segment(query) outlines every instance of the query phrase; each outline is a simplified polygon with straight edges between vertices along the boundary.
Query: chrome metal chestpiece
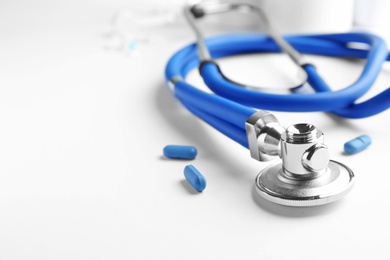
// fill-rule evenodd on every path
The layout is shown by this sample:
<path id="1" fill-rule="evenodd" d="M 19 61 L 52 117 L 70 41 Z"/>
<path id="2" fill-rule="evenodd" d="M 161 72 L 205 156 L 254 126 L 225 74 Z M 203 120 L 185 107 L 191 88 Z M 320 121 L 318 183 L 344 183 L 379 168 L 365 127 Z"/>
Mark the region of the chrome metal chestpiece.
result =
<path id="1" fill-rule="evenodd" d="M 351 169 L 344 165 L 338 162 L 330 160 L 327 146 L 324 143 L 324 136 L 322 132 L 314 126 L 310 124 L 298 124 L 290 126 L 286 129 L 281 126 L 275 116 L 267 111 L 258 111 L 249 118 L 246 123 L 246 129 L 251 155 L 254 158 L 261 161 L 267 161 L 278 156 L 282 159 L 281 163 L 269 166 L 260 172 L 256 179 L 256 189 L 260 196 L 272 202 L 283 205 L 301 207 L 323 205 L 338 200 L 350 191 L 354 183 L 354 175 Z"/>

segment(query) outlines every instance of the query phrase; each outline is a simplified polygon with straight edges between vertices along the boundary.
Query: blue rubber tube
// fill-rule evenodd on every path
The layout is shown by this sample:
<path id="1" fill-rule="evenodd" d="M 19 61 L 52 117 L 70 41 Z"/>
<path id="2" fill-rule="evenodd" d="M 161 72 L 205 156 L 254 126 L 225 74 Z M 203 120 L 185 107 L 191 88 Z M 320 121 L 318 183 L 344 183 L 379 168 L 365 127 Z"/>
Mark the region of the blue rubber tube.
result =
<path id="1" fill-rule="evenodd" d="M 206 112 L 186 104 L 186 108 L 194 114 L 223 134 L 233 140 L 240 144 L 246 148 L 249 148 L 247 139 L 245 129 L 235 126 L 231 124 L 226 121 L 219 118 L 211 115 Z"/>
<path id="2" fill-rule="evenodd" d="M 245 122 L 255 111 L 253 108 L 247 107 L 213 94 L 208 94 L 193 87 L 184 81 L 179 81 L 175 86 L 175 93 L 176 97 L 180 99 L 184 103 L 192 107 L 198 107 L 199 110 L 208 111 L 209 114 L 215 117 L 218 117 L 222 119 L 227 119 L 229 123 L 238 127 L 245 129 Z"/>
<path id="3" fill-rule="evenodd" d="M 372 47 L 367 54 L 367 62 L 362 74 L 357 81 L 350 86 L 342 90 L 333 92 L 320 77 L 316 72 L 314 67 L 310 65 L 305 66 L 305 69 L 308 74 L 308 78 L 309 83 L 315 90 L 320 92 L 312 94 L 297 94 L 291 95 L 266 93 L 243 88 L 225 79 L 215 64 L 209 63 L 203 66 L 201 73 L 206 84 L 215 93 L 226 98 L 245 105 L 269 110 L 299 112 L 322 111 L 333 112 L 337 113 L 337 109 L 347 107 L 369 90 L 381 70 L 382 64 L 386 60 L 388 53 L 384 42 L 374 38 L 353 37 L 349 35 L 343 38 L 347 44 L 350 41 L 363 40 L 367 43 L 372 44 Z M 336 49 L 333 51 L 338 52 L 341 50 Z"/>
<path id="4" fill-rule="evenodd" d="M 201 74 L 206 84 L 215 94 L 209 94 L 199 90 L 180 79 L 175 85 L 174 93 L 179 100 L 192 112 L 226 135 L 247 148 L 245 132 L 245 123 L 249 116 L 255 112 L 254 108 L 282 111 L 300 112 L 321 111 L 331 112 L 342 117 L 355 118 L 361 118 L 371 116 L 390 108 L 390 88 L 369 100 L 358 104 L 353 103 L 369 90 L 380 72 L 383 63 L 390 58 L 385 42 L 375 35 L 358 33 L 339 34 L 290 36 L 283 37 L 297 50 L 303 53 L 329 56 L 367 59 L 365 67 L 357 81 L 341 90 L 333 92 L 323 79 L 317 73 L 315 67 L 309 64 L 304 67 L 308 75 L 308 82 L 317 93 L 311 94 L 272 94 L 246 89 L 226 80 L 215 63 L 207 63 L 202 66 Z M 219 36 L 207 39 L 206 43 L 214 59 L 227 56 L 251 53 L 281 52 L 279 48 L 272 39 L 265 35 L 259 34 L 239 34 Z M 173 78 L 180 78 L 184 79 L 191 70 L 199 65 L 196 44 L 191 44 L 178 51 L 168 62 L 165 73 L 167 81 Z M 348 44 L 357 42 L 367 44 L 367 50 L 350 48 Z"/>

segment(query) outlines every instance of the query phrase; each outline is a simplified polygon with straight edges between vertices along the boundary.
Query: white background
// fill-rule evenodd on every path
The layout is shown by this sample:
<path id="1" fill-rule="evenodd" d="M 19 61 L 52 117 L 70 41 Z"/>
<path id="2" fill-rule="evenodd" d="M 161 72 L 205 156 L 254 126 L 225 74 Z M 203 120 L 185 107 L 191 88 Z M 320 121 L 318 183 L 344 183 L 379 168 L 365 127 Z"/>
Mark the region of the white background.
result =
<path id="1" fill-rule="evenodd" d="M 180 18 L 174 23 L 136 31 L 135 36 L 125 32 L 127 42 L 131 36 L 140 39 L 134 53 L 119 48 L 112 20 L 119 11 L 136 9 L 136 3 L 117 0 L 115 4 L 102 1 L 21 1 L 2 1 L 0 13 L 0 259 L 270 259 L 388 259 L 390 234 L 388 154 L 389 111 L 368 119 L 349 120 L 322 113 L 275 113 L 284 126 L 300 122 L 310 122 L 323 131 L 333 159 L 350 166 L 356 174 L 356 185 L 349 195 L 340 201 L 326 206 L 311 208 L 292 208 L 275 205 L 258 198 L 254 191 L 254 178 L 267 164 L 251 159 L 247 150 L 222 135 L 183 109 L 165 86 L 163 73 L 166 61 L 179 48 L 194 40 L 192 35 Z M 272 55 L 257 56 L 220 61 L 223 70 L 237 80 L 252 80 L 259 84 L 282 81 L 291 78 L 290 68 L 282 56 Z M 308 56 L 335 90 L 355 81 L 364 64 L 355 60 L 339 60 Z M 197 146 L 199 153 L 194 161 L 170 160 L 163 157 L 162 150 L 166 144 L 188 144 Z M 196 193 L 184 180 L 183 169 L 187 164 L 194 164 L 205 176 L 208 183 L 204 193 Z M 352 156 L 343 154 L 343 143 L 362 134 L 372 135 L 373 143 L 367 150 Z M 388 87 L 390 80 L 390 69 L 386 68 L 365 99 Z M 203 85 L 195 70 L 187 79 L 198 86 Z M 122 19 L 132 19 L 126 13 Z"/>

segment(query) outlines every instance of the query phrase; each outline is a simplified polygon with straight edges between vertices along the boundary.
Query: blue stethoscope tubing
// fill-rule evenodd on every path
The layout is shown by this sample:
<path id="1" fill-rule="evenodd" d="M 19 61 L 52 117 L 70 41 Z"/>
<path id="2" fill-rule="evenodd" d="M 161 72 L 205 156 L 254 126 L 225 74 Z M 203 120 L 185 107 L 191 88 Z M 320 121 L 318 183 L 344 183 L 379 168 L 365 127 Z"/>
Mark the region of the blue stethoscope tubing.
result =
<path id="1" fill-rule="evenodd" d="M 228 80 L 221 74 L 217 65 L 213 62 L 203 62 L 200 68 L 200 73 L 205 83 L 215 94 L 210 94 L 200 90 L 191 85 L 184 80 L 188 73 L 200 64 L 195 43 L 187 46 L 176 52 L 167 63 L 165 74 L 167 82 L 172 82 L 173 78 L 181 80 L 175 80 L 173 90 L 175 95 L 188 110 L 233 140 L 248 148 L 248 143 L 245 130 L 245 123 L 250 116 L 257 111 L 253 108 L 277 111 L 302 112 L 314 112 L 319 111 L 330 112 L 341 117 L 352 118 L 364 118 L 380 113 L 390 107 L 390 88 L 366 101 L 357 104 L 353 103 L 369 90 L 380 73 L 384 62 L 390 60 L 390 56 L 385 43 L 381 38 L 375 35 L 363 33 L 345 33 L 341 34 L 305 35 L 284 36 L 285 40 L 291 44 L 297 51 L 308 54 L 338 57 L 366 59 L 365 66 L 359 78 L 351 85 L 341 90 L 332 91 L 318 73 L 313 65 L 307 64 L 303 66 L 308 76 L 308 82 L 315 92 L 306 94 L 276 94 L 252 90 L 239 86 Z M 261 34 L 229 34 L 205 39 L 213 59 L 234 55 L 255 53 L 280 52 L 281 50 L 269 36 Z M 368 49 L 356 49 L 351 47 L 350 43 L 358 43 L 368 44 Z"/>

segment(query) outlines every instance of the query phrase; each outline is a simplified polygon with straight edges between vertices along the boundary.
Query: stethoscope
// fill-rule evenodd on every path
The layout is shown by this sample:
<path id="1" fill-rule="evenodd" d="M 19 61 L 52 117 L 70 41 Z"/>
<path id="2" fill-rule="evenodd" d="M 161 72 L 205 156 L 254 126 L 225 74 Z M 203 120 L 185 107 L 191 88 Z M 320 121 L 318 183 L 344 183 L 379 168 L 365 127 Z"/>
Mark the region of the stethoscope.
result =
<path id="1" fill-rule="evenodd" d="M 371 116 L 386 110 L 390 105 L 390 88 L 366 101 L 356 104 L 355 101 L 370 89 L 381 70 L 382 64 L 390 58 L 385 42 L 379 37 L 371 34 L 359 33 L 283 36 L 276 31 L 260 8 L 247 4 L 221 3 L 198 3 L 185 8 L 185 15 L 197 38 L 197 42 L 183 48 L 174 54 L 167 64 L 165 73 L 168 85 L 177 99 L 190 111 L 222 133 L 250 150 L 251 157 L 260 161 L 268 161 L 277 157 L 283 159 L 281 163 L 269 166 L 260 172 L 255 181 L 256 189 L 260 196 L 274 203 L 291 206 L 313 206 L 326 204 L 338 200 L 350 191 L 354 183 L 354 174 L 350 168 L 329 158 L 329 153 L 322 132 L 311 124 L 296 124 L 284 129 L 273 114 L 265 110 L 255 110 L 255 108 L 279 111 L 301 112 L 318 111 L 326 111 L 342 117 L 353 118 L 362 118 Z M 261 52 L 286 52 L 301 71 L 298 85 L 287 86 L 292 94 L 280 94 L 272 93 L 265 87 L 249 86 L 234 82 L 223 74 L 214 59 L 227 56 Z M 269 35 L 259 34 L 238 34 L 213 37 L 205 40 L 195 21 L 207 15 L 234 11 L 255 12 L 260 18 Z M 365 58 L 366 64 L 359 78 L 351 85 L 339 91 L 332 91 L 322 78 L 317 74 L 315 66 L 306 61 L 300 52 L 327 56 Z M 197 65 L 205 83 L 216 94 L 209 94 L 192 86 L 184 80 L 187 74 Z M 316 93 L 301 93 L 307 82 Z M 355 48 L 357 42 L 361 47 Z"/>

